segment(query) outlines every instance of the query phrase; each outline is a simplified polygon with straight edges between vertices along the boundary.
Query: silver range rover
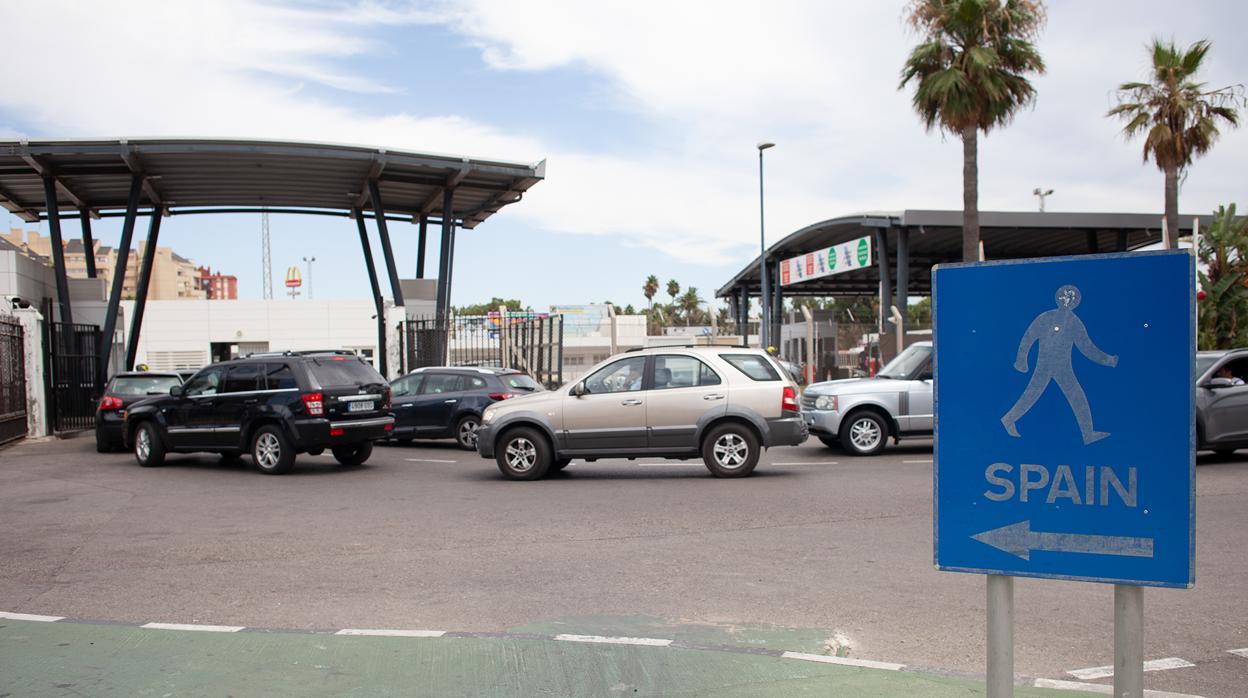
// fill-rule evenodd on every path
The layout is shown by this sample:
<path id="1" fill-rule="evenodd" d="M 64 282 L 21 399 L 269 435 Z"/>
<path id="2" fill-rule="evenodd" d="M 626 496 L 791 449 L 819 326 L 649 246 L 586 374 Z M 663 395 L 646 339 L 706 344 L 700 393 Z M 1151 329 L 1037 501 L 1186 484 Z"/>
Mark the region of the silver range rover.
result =
<path id="1" fill-rule="evenodd" d="M 802 412 L 810 432 L 830 447 L 839 446 L 852 455 L 873 455 L 883 450 L 890 437 L 896 442 L 902 438 L 931 436 L 934 427 L 932 355 L 932 342 L 914 343 L 886 365 L 875 377 L 839 380 L 817 383 L 808 386 L 802 398 Z"/>

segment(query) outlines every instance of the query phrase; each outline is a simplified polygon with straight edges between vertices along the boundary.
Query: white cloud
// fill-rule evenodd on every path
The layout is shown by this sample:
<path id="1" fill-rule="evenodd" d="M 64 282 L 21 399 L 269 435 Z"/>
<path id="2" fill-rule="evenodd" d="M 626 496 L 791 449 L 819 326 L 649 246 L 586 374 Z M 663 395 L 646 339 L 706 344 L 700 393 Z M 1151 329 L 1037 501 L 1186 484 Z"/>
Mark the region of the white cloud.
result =
<path id="1" fill-rule="evenodd" d="M 542 0 L 291 6 L 235 0 L 216 2 L 75 3 L 42 1 L 4 4 L 0 18 L 7 27 L 56 27 L 54 47 L 45 32 L 13 31 L 5 48 L 8 74 L 42 77 L 0 94 L 0 114 L 38 129 L 37 135 L 187 135 L 264 137 L 353 142 L 527 161 L 549 156 L 548 178 L 505 215 L 553 231 L 613 237 L 697 263 L 742 262 L 757 239 L 757 141 L 766 137 L 780 145 L 767 153 L 768 239 L 831 216 L 872 209 L 961 207 L 960 143 L 924 132 L 904 93 L 896 89 L 898 70 L 913 39 L 902 26 L 900 3 L 756 2 L 613 3 Z M 981 208 L 1032 209 L 1035 186 L 1056 188 L 1050 209 L 1160 211 L 1161 176 L 1139 162 L 1139 143 L 1125 143 L 1105 116 L 1114 84 L 1143 75 L 1145 40 L 1159 31 L 1185 42 L 1208 36 L 1215 41 L 1207 78 L 1214 84 L 1243 81 L 1248 53 L 1236 36 L 1248 12 L 1233 2 L 1188 7 L 1157 1 L 1146 3 L 1055 3 L 1041 45 L 1051 71 L 1038 81 L 1038 105 L 981 143 Z M 478 47 L 484 63 L 499 74 L 572 69 L 599 79 L 614 108 L 645 126 L 645 135 L 626 155 L 586 152 L 510 130 L 506 113 L 482 123 L 455 114 L 453 99 L 436 112 L 414 95 L 410 112 L 379 114 L 352 105 L 352 94 L 403 89 L 355 74 L 343 66 L 346 60 L 383 49 L 373 32 L 379 25 L 441 25 Z M 1199 213 L 1242 194 L 1241 164 L 1248 132 L 1229 133 L 1212 155 L 1197 163 L 1183 190 L 1182 209 Z M 334 88 L 343 98 L 332 103 L 301 88 L 306 82 Z"/>

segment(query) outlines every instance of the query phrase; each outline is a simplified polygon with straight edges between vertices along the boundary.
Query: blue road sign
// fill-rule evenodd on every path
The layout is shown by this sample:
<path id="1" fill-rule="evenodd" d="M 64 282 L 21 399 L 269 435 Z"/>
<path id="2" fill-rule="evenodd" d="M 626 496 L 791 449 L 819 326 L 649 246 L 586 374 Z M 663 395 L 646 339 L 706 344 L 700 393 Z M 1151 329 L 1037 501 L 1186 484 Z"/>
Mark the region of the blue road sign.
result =
<path id="1" fill-rule="evenodd" d="M 936 426 L 935 473 L 935 561 L 941 570 L 1189 588 L 1194 581 L 1194 267 L 1186 250 L 940 265 L 933 272 Z"/>

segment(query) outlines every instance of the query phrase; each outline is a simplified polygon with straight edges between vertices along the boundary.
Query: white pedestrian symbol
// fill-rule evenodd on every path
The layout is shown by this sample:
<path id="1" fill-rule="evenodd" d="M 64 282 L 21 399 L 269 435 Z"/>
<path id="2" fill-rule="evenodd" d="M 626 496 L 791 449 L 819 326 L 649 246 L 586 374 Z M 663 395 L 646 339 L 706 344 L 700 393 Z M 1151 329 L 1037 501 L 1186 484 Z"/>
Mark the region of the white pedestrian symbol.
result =
<path id="1" fill-rule="evenodd" d="M 1001 421 L 1010 436 L 1020 437 L 1015 425 L 1038 401 L 1051 381 L 1058 384 L 1077 420 L 1085 445 L 1109 437 L 1110 433 L 1094 431 L 1092 413 L 1085 393 L 1074 372 L 1072 360 L 1075 347 L 1092 362 L 1115 368 L 1119 357 L 1104 352 L 1093 343 L 1083 323 L 1073 312 L 1082 299 L 1078 287 L 1067 284 L 1058 289 L 1055 297 L 1057 308 L 1041 313 L 1030 325 L 1021 341 L 1014 368 L 1025 374 L 1028 369 L 1028 357 L 1032 344 L 1039 343 L 1035 370 L 1022 395 Z"/>

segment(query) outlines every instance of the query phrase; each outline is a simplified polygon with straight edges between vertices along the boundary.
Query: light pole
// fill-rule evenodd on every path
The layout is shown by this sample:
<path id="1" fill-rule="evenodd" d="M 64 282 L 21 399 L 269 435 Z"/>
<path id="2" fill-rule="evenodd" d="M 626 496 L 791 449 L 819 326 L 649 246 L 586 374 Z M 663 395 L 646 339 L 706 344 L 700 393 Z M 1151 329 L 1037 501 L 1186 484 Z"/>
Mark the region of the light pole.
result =
<path id="1" fill-rule="evenodd" d="M 308 282 L 307 297 L 308 301 L 312 299 L 312 263 L 316 261 L 316 257 L 303 257 L 302 260 L 306 263 L 307 267 Z"/>
<path id="2" fill-rule="evenodd" d="M 1037 196 L 1039 200 L 1039 212 L 1045 212 L 1045 202 L 1046 198 L 1054 193 L 1054 189 L 1049 189 L 1045 190 L 1038 187 L 1033 190 L 1033 195 Z"/>
<path id="3" fill-rule="evenodd" d="M 760 223 L 760 263 L 761 306 L 759 338 L 761 348 L 765 349 L 769 346 L 770 322 L 770 297 L 768 285 L 768 275 L 766 255 L 764 215 L 764 202 L 763 151 L 770 148 L 774 147 L 774 143 L 764 141 L 757 144 L 759 155 Z"/>

